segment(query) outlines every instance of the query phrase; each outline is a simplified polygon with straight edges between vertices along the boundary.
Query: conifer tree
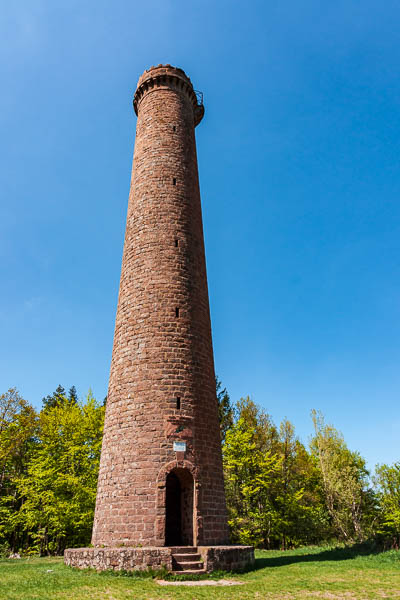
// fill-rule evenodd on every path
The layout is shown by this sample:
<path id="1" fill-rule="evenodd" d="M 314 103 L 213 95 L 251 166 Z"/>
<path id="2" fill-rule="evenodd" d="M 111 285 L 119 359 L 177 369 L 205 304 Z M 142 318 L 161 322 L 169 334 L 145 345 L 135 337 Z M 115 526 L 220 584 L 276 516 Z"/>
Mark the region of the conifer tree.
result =
<path id="1" fill-rule="evenodd" d="M 70 402 L 75 403 L 78 401 L 77 391 L 74 385 L 69 389 L 68 396 L 68 398 Z"/>
<path id="2" fill-rule="evenodd" d="M 221 434 L 221 438 L 222 442 L 225 440 L 226 432 L 232 427 L 233 423 L 233 409 L 231 404 L 230 397 L 228 393 L 226 388 L 222 388 L 222 384 L 220 380 L 216 376 L 216 391 L 218 404 L 219 418 Z"/>
<path id="3" fill-rule="evenodd" d="M 66 395 L 64 387 L 59 384 L 54 393 L 42 399 L 43 407 L 45 409 L 53 408 L 66 400 Z"/>

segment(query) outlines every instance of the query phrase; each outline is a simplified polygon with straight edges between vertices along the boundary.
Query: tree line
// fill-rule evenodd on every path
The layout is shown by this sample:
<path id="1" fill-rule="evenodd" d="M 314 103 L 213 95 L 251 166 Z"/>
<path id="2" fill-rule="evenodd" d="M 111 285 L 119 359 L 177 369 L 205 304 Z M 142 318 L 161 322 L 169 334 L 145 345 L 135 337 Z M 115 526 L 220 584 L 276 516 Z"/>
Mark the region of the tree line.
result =
<path id="1" fill-rule="evenodd" d="M 352 543 L 375 539 L 380 545 L 398 548 L 400 543 L 400 462 L 390 465 L 377 465 L 373 474 L 368 471 L 365 461 L 358 452 L 349 449 L 342 435 L 333 426 L 326 423 L 321 413 L 312 410 L 313 435 L 308 448 L 297 438 L 293 424 L 286 419 L 277 427 L 268 413 L 248 397 L 232 403 L 227 392 L 217 379 L 216 387 L 219 411 L 229 523 L 232 543 L 252 544 L 260 548 L 291 548 L 301 545 L 340 542 Z M 37 411 L 13 388 L 0 396 L 0 555 L 12 552 L 59 554 L 67 547 L 86 546 L 90 544 L 106 401 L 97 402 L 90 392 L 80 401 L 73 386 L 67 394 L 60 385 L 55 392 L 43 399 L 41 410 Z"/>
<path id="2" fill-rule="evenodd" d="M 47 554 L 60 554 L 68 546 L 85 546 L 90 542 L 104 419 L 104 405 L 96 402 L 91 393 L 80 403 L 73 386 L 67 395 L 60 385 L 53 394 L 43 399 L 42 409 L 38 412 L 13 389 L 0 396 L 0 548 L 5 555 L 8 551 Z"/>

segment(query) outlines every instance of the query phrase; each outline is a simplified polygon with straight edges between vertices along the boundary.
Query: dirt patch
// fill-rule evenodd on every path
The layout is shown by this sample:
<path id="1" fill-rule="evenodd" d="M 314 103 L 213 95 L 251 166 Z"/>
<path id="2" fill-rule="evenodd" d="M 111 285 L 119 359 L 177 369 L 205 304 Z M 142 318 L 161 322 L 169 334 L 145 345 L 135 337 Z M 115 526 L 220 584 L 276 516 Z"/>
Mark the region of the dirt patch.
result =
<path id="1" fill-rule="evenodd" d="M 360 600 L 360 596 L 356 596 L 351 592 L 342 591 L 344 592 L 335 592 L 337 593 L 326 591 L 298 591 L 295 593 L 289 593 L 285 595 L 280 595 L 279 598 L 281 600 L 292 600 L 302 598 L 314 598 L 324 600 Z"/>
<path id="2" fill-rule="evenodd" d="M 180 585 L 187 586 L 227 586 L 244 585 L 244 582 L 238 581 L 236 580 L 223 579 L 219 580 L 209 580 L 187 581 L 178 581 L 158 580 L 155 581 L 160 585 L 165 586 L 182 586 Z"/>
<path id="3" fill-rule="evenodd" d="M 324 600 L 359 600 L 360 597 L 355 595 L 351 592 L 347 592 L 345 591 L 336 593 L 327 591 L 313 591 L 309 592 L 308 591 L 303 594 L 308 596 L 306 597 L 311 597 L 320 598 Z"/>

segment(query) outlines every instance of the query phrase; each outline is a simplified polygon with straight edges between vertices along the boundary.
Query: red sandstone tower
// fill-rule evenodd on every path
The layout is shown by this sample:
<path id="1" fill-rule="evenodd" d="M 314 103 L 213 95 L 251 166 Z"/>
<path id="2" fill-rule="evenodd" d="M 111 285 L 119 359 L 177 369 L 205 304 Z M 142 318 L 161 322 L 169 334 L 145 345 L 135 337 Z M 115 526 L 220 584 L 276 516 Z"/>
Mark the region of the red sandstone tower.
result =
<path id="1" fill-rule="evenodd" d="M 138 118 L 121 276 L 92 541 L 94 548 L 65 550 L 65 563 L 79 567 L 141 569 L 165 565 L 170 569 L 234 569 L 254 561 L 253 547 L 223 546 L 228 543 L 228 535 L 214 369 L 195 138 L 195 128 L 203 118 L 204 108 L 183 70 L 166 65 L 151 68 L 140 77 L 133 101 Z"/>
<path id="2" fill-rule="evenodd" d="M 190 80 L 181 69 L 160 65 L 147 70 L 139 80 L 133 103 L 138 118 L 119 295 L 92 543 L 96 546 L 135 545 L 151 546 L 216 545 L 227 543 L 228 538 L 212 345 L 195 138 L 195 128 L 202 119 L 204 111 Z"/>

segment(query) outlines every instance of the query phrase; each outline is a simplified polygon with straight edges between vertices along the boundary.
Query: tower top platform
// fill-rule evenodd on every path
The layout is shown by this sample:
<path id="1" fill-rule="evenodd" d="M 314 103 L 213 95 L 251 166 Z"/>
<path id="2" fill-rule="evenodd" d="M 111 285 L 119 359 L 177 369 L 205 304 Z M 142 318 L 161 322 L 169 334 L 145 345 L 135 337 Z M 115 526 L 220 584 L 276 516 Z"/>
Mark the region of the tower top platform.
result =
<path id="1" fill-rule="evenodd" d="M 138 81 L 137 88 L 147 79 L 157 77 L 161 75 L 170 75 L 178 77 L 186 81 L 190 85 L 192 86 L 192 83 L 190 79 L 186 74 L 183 69 L 173 66 L 169 64 L 160 64 L 156 66 L 152 66 L 143 73 L 140 77 Z"/>
<path id="2" fill-rule="evenodd" d="M 169 64 L 160 64 L 156 66 L 152 66 L 143 73 L 139 78 L 133 101 L 134 110 L 137 116 L 142 97 L 149 91 L 156 89 L 169 89 L 174 88 L 185 93 L 188 97 L 193 106 L 195 127 L 199 124 L 204 115 L 203 94 L 195 90 L 190 79 L 182 69 L 173 66 Z"/>

